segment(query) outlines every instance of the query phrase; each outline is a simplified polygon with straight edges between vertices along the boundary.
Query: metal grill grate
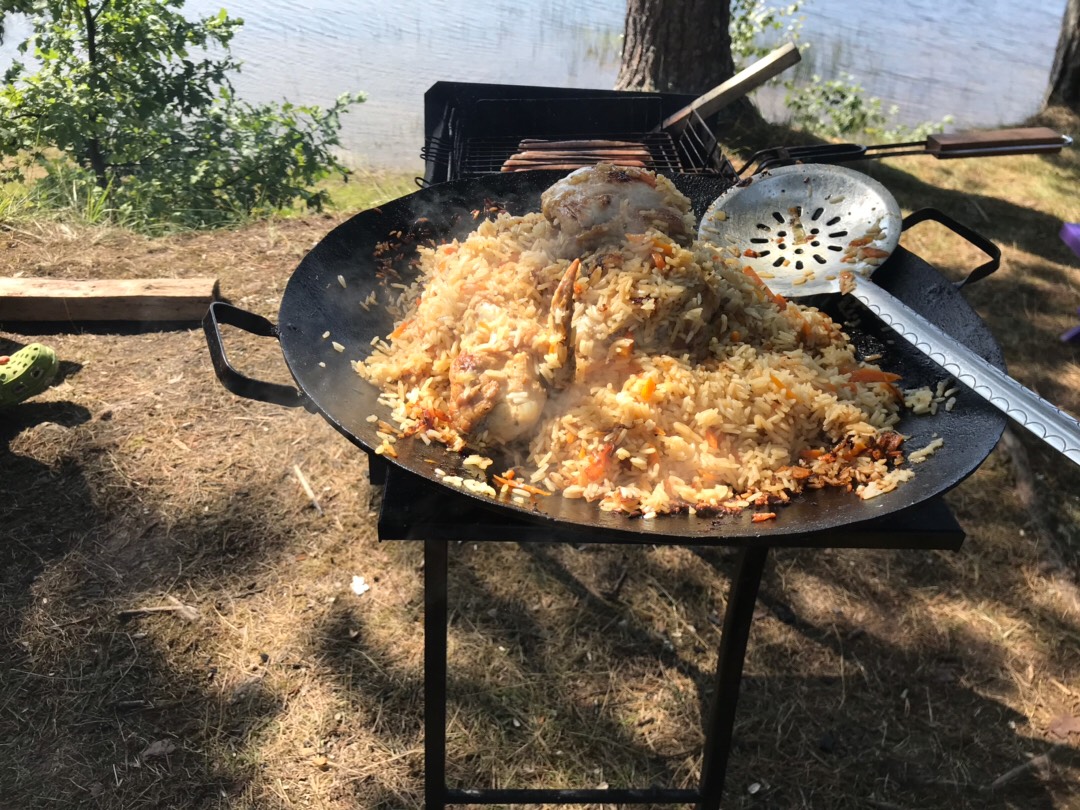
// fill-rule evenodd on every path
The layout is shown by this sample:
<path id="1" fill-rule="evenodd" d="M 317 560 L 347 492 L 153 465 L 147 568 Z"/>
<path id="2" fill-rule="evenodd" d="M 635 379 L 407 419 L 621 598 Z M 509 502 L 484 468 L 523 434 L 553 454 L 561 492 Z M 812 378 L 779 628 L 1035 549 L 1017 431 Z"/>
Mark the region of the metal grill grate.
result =
<path id="1" fill-rule="evenodd" d="M 678 135 L 658 129 L 665 116 L 662 97 L 596 91 L 596 96 L 544 97 L 542 88 L 509 88 L 505 90 L 535 91 L 536 97 L 479 98 L 463 103 L 451 100 L 442 107 L 437 126 L 432 127 L 421 154 L 428 168 L 427 179 L 431 182 L 501 173 L 507 160 L 521 151 L 523 139 L 556 140 L 624 141 L 642 145 L 648 153 L 647 167 L 660 172 L 720 176 L 737 180 L 733 165 L 723 156 L 709 127 L 695 112 Z M 598 162 L 600 158 L 553 159 L 555 165 Z"/>
<path id="2" fill-rule="evenodd" d="M 457 168 L 458 176 L 465 177 L 500 172 L 506 160 L 519 151 L 521 138 L 516 136 L 478 137 L 468 139 L 464 142 Z M 592 131 L 560 136 L 568 140 L 618 140 L 642 144 L 648 151 L 651 160 L 647 161 L 647 168 L 662 171 L 682 171 L 682 163 L 672 138 L 668 133 L 617 133 Z M 569 159 L 551 158 L 550 163 L 554 166 L 566 164 Z M 590 162 L 586 157 L 582 162 Z"/>

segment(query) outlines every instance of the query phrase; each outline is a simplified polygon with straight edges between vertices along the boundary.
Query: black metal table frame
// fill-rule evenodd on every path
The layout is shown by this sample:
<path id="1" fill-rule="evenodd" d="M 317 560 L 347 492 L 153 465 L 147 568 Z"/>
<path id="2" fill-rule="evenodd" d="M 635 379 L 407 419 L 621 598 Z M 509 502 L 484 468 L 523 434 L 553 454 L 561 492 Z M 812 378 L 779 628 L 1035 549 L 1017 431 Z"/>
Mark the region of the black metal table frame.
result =
<path id="1" fill-rule="evenodd" d="M 552 537 L 550 528 L 507 516 L 481 522 L 487 511 L 469 504 L 470 500 L 389 465 L 377 456 L 371 456 L 371 482 L 385 486 L 379 524 L 379 539 L 423 540 L 424 553 L 424 688 L 425 810 L 442 810 L 449 805 L 534 804 L 693 804 L 700 810 L 716 810 L 720 807 L 731 750 L 738 695 L 759 587 L 770 546 L 803 546 L 906 549 L 959 549 L 965 535 L 940 498 L 892 515 L 885 521 L 871 521 L 816 537 L 806 536 L 777 538 L 769 543 L 744 543 L 737 547 L 735 568 L 725 610 L 712 697 L 706 723 L 699 789 L 651 788 L 543 789 L 484 788 L 449 788 L 446 782 L 447 643 L 449 618 L 448 547 L 452 540 L 486 540 L 591 542 L 587 536 Z M 655 545 L 655 541 L 645 538 L 635 544 Z M 692 545 L 732 545 L 721 542 Z"/>
<path id="2" fill-rule="evenodd" d="M 724 617 L 712 700 L 706 724 L 701 783 L 698 790 L 609 788 L 581 790 L 502 789 L 451 789 L 446 786 L 446 709 L 448 602 L 448 544 L 451 539 L 536 541 L 567 540 L 549 535 L 541 525 L 476 513 L 450 518 L 465 500 L 386 465 L 382 459 L 370 454 L 372 481 L 386 485 L 379 524 L 379 538 L 424 540 L 425 593 L 425 810 L 441 810 L 450 804 L 694 803 L 703 810 L 719 808 L 731 749 L 736 706 L 756 600 L 770 544 L 740 544 Z M 872 521 L 822 535 L 787 536 L 770 540 L 771 546 L 798 546 L 915 549 L 958 549 L 964 538 L 962 529 L 939 497 L 880 521 Z M 425 93 L 425 144 L 451 139 L 453 125 L 446 117 L 451 108 L 471 109 L 478 99 L 534 98 L 541 99 L 576 98 L 582 91 L 558 89 L 439 82 Z M 451 165 L 432 152 L 424 155 L 427 183 L 454 178 Z M 660 94 L 661 103 L 678 108 L 686 101 L 672 94 Z M 610 542 L 611 538 L 578 536 L 572 542 Z M 654 545 L 655 538 L 621 541 Z M 978 269 L 973 276 L 993 271 L 989 265 Z M 415 498 L 411 486 L 426 494 Z M 598 97 L 619 97 L 615 94 L 598 93 Z"/>

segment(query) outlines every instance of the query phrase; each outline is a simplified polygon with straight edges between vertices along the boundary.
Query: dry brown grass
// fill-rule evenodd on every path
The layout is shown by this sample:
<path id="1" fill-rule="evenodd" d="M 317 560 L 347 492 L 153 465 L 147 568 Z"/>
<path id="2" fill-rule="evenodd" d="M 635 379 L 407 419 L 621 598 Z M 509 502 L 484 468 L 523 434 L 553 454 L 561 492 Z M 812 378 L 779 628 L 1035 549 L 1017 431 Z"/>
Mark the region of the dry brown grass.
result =
<path id="1" fill-rule="evenodd" d="M 3 416 L 0 490 L 0 807 L 391 808 L 420 806 L 422 786 L 422 574 L 419 545 L 376 543 L 364 458 L 318 417 L 231 397 L 214 381 L 200 330 L 86 332 L 74 327 L 45 336 L 65 360 L 60 385 Z M 751 641 L 725 808 L 1080 808 L 1080 737 L 1057 738 L 1049 728 L 1058 715 L 1080 715 L 1080 606 L 1077 585 L 1080 474 L 1051 454 L 1024 439 L 1045 513 L 1040 522 L 1025 513 L 1010 456 L 1000 449 L 948 499 L 969 535 L 961 552 L 780 551 L 769 561 Z M 694 786 L 699 775 L 700 728 L 731 570 L 729 552 L 680 548 L 525 546 L 463 542 L 450 550 L 450 781 L 470 786 Z M 1076 151 L 1059 157 L 942 163 L 913 158 L 873 168 L 909 208 L 932 204 L 985 232 L 1005 250 L 1003 269 L 968 293 L 1004 346 L 1014 376 L 1080 414 L 1080 370 L 1076 350 L 1056 341 L 1080 307 L 1080 262 L 1056 240 L 1061 220 L 1080 220 Z M 272 318 L 295 262 L 338 220 L 319 218 L 263 223 L 235 232 L 185 234 L 152 241 L 121 232 L 29 223 L 0 233 L 2 273 L 69 277 L 217 276 L 226 297 Z M 926 224 L 904 239 L 907 246 L 953 275 L 979 260 L 963 243 Z M 255 376 L 283 381 L 286 373 L 275 345 L 231 331 L 227 336 L 233 361 Z M 1048 766 L 1028 768 L 991 791 L 995 779 L 1049 751 Z M 325 511 L 317 515 L 292 471 L 301 468 Z M 178 611 L 124 613 L 178 602 L 199 611 L 190 622 Z M 348 587 L 357 573 L 373 585 L 359 598 Z M 1076 132 L 1076 119 L 1063 116 L 1057 126 Z M 606 595 L 626 573 L 617 597 Z"/>

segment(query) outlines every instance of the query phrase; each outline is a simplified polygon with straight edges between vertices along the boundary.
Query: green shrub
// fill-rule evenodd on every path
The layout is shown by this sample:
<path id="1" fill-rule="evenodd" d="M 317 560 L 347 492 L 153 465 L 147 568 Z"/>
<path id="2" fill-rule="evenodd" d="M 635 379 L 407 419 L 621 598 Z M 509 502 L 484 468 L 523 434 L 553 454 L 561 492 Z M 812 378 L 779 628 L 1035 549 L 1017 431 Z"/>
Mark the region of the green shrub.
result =
<path id="1" fill-rule="evenodd" d="M 325 192 L 311 190 L 313 185 L 330 174 L 347 172 L 333 150 L 339 144 L 340 116 L 364 98 L 359 94 L 344 93 L 328 109 L 284 103 L 254 105 L 236 99 L 228 78 L 240 65 L 229 53 L 229 43 L 243 21 L 221 13 L 192 21 L 181 14 L 182 0 L 0 0 L 0 23 L 6 13 L 27 13 L 34 33 L 18 46 L 19 54 L 35 56 L 36 72 L 18 58 L 5 74 L 0 93 L 0 155 L 10 157 L 8 175 L 26 177 L 26 155 L 45 171 L 36 198 L 42 205 L 72 203 L 99 217 L 110 217 L 146 230 L 223 225 L 282 208 L 299 200 L 317 209 L 325 202 Z"/>
<path id="2" fill-rule="evenodd" d="M 802 20 L 796 16 L 801 6 L 800 1 L 778 6 L 770 6 L 763 0 L 730 0 L 729 30 L 732 52 L 737 67 L 742 67 L 768 54 L 775 46 L 765 43 L 779 32 L 785 32 L 790 40 L 798 40 Z"/>
<path id="3" fill-rule="evenodd" d="M 841 74 L 840 78 L 828 80 L 814 74 L 809 85 L 798 87 L 789 82 L 786 102 L 795 125 L 815 134 L 831 138 L 863 137 L 884 142 L 925 139 L 930 133 L 942 131 L 953 119 L 949 115 L 939 122 L 926 122 L 910 127 L 889 124 L 899 111 L 895 105 L 885 109 L 880 99 L 867 95 L 863 87 L 849 74 Z"/>
<path id="4" fill-rule="evenodd" d="M 941 131 L 954 120 L 949 115 L 937 122 L 924 122 L 912 127 L 889 125 L 899 111 L 894 105 L 886 109 L 880 99 L 867 95 L 863 87 L 849 74 L 842 74 L 839 78 L 826 80 L 815 74 L 808 85 L 797 85 L 792 81 L 784 82 L 787 89 L 786 102 L 794 125 L 816 135 L 832 138 L 856 138 L 884 142 L 925 139 L 931 133 Z M 768 54 L 773 45 L 769 44 L 780 32 L 793 41 L 799 41 L 802 19 L 797 16 L 802 6 L 801 0 L 787 4 L 771 5 L 765 0 L 731 0 L 729 28 L 733 55 L 737 65 L 742 66 Z"/>

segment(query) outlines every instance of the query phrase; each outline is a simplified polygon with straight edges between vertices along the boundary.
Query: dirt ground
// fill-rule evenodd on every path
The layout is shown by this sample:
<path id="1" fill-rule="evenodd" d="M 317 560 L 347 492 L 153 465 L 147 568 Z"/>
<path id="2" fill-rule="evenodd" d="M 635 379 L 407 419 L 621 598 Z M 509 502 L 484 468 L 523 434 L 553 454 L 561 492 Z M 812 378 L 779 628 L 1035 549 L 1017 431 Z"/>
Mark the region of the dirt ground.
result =
<path id="1" fill-rule="evenodd" d="M 162 329 L 4 324 L 1 351 L 39 338 L 55 347 L 63 361 L 59 384 L 0 418 L 0 808 L 402 808 L 422 805 L 422 567 L 420 544 L 377 542 L 377 493 L 367 482 L 367 460 L 317 415 L 233 397 L 214 380 L 202 331 L 194 324 Z M 786 550 L 770 555 L 750 643 L 728 783 L 727 808 L 1080 808 L 1080 473 L 1068 463 L 1023 436 L 1003 444 L 946 500 L 968 534 L 960 552 Z M 697 786 L 705 708 L 734 557 L 726 550 L 661 547 L 527 545 L 465 542 L 452 544 L 450 562 L 449 781 L 467 787 Z M 966 293 L 1001 341 L 1013 375 L 1074 414 L 1080 414 L 1079 348 L 1057 339 L 1079 317 L 1080 263 L 1056 238 L 1062 221 L 1080 221 L 1080 160 L 1073 155 L 942 162 L 910 157 L 871 168 L 908 209 L 932 204 L 986 234 L 1004 248 L 1002 270 Z M 215 276 L 229 301 L 273 319 L 290 271 L 341 216 L 264 222 L 236 231 L 154 238 L 47 223 L 0 224 L 0 274 L 70 278 Z M 954 278 L 980 261 L 977 251 L 933 225 L 922 225 L 903 243 Z M 232 362 L 253 377 L 289 381 L 275 342 L 227 330 Z M 1077 120 L 1062 113 L 1055 123 L 1075 132 Z M 371 588 L 359 596 L 350 585 L 362 575 Z"/>

